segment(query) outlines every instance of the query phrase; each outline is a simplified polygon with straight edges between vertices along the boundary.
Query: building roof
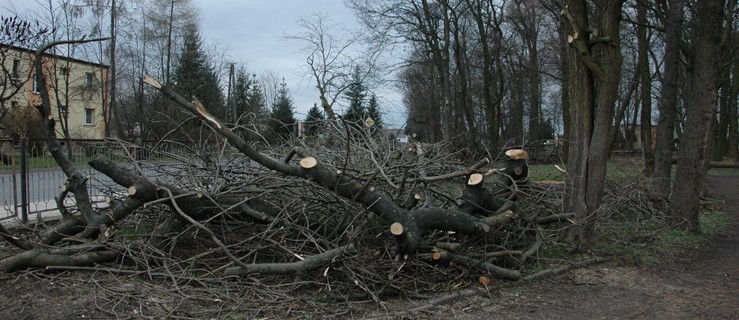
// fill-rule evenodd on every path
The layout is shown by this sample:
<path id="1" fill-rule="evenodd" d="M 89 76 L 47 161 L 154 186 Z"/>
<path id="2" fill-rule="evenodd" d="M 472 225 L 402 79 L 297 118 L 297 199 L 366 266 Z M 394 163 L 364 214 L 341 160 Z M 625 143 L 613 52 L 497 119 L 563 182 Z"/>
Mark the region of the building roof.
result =
<path id="1" fill-rule="evenodd" d="M 55 59 L 66 60 L 77 63 L 84 64 L 104 68 L 110 68 L 110 66 L 105 64 L 98 63 L 87 61 L 80 59 L 67 57 L 57 54 L 45 53 L 44 56 L 55 58 Z M 16 50 L 29 53 L 36 54 L 38 50 L 34 50 L 17 46 L 0 43 L 0 47 L 10 48 Z"/>

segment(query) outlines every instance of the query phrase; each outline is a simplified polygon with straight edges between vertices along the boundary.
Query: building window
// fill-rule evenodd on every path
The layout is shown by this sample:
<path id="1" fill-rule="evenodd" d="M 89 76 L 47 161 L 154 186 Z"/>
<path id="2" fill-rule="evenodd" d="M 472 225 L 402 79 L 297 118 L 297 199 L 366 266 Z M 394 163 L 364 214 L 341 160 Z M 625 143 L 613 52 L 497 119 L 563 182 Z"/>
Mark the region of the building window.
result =
<path id="1" fill-rule="evenodd" d="M 90 72 L 89 71 L 86 75 L 85 85 L 87 89 L 92 89 L 93 86 L 94 74 Z"/>
<path id="2" fill-rule="evenodd" d="M 86 108 L 84 111 L 84 124 L 87 125 L 93 125 L 94 119 L 94 112 L 95 110 L 90 108 Z"/>
<path id="3" fill-rule="evenodd" d="M 69 69 L 66 67 L 60 67 L 59 74 L 63 76 L 65 76 L 69 74 Z"/>
<path id="4" fill-rule="evenodd" d="M 60 105 L 58 108 L 60 116 L 60 117 L 65 118 L 67 117 L 68 107 L 65 105 Z"/>

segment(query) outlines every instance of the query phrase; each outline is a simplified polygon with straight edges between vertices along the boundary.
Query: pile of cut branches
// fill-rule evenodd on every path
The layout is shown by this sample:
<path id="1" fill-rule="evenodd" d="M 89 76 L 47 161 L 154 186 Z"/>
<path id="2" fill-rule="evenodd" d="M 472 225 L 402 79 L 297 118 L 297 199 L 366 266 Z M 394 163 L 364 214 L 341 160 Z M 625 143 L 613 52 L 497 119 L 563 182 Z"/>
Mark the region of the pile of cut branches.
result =
<path id="1" fill-rule="evenodd" d="M 487 158 L 470 165 L 455 160 L 453 146 L 416 144 L 406 145 L 389 140 L 369 128 L 358 129 L 339 123 L 327 123 L 337 129 L 324 136 L 292 140 L 275 149 L 256 141 L 246 141 L 235 129 L 209 114 L 195 97 L 194 104 L 149 77 L 146 82 L 202 121 L 201 126 L 214 134 L 189 146 L 191 153 L 174 155 L 154 147 L 140 152 L 141 146 L 123 144 L 127 161 L 114 161 L 98 154 L 89 165 L 110 179 L 107 208 L 94 207 L 87 192 L 88 179 L 68 160 L 53 132 L 55 124 L 45 102 L 39 109 L 46 119 L 47 143 L 52 155 L 68 177 L 57 200 L 63 217 L 59 223 L 16 235 L 2 229 L 0 234 L 19 251 L 0 260 L 0 268 L 6 272 L 30 269 L 59 270 L 86 270 L 159 279 L 177 287 L 204 288 L 218 301 L 249 298 L 263 312 L 270 301 L 291 301 L 289 292 L 296 289 L 319 294 L 321 299 L 304 299 L 323 309 L 323 305 L 369 299 L 381 305 L 383 295 L 417 297 L 479 282 L 487 287 L 492 281 L 528 279 L 520 272 L 525 262 L 535 257 L 543 243 L 569 222 L 570 215 L 559 213 L 560 192 L 528 184 L 528 168 L 525 150 L 508 150 L 499 169 Z M 64 207 L 65 199 L 73 195 L 75 207 Z M 239 285 L 236 295 L 226 289 Z M 141 159 L 143 153 L 151 160 Z"/>

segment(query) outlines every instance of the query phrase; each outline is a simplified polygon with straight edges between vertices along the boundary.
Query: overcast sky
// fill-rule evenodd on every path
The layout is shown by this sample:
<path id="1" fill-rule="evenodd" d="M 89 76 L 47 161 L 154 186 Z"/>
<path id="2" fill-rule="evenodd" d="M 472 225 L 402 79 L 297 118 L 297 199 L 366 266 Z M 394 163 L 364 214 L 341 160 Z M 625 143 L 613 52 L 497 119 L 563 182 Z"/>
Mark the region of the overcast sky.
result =
<path id="1" fill-rule="evenodd" d="M 301 33 L 302 29 L 297 24 L 297 19 L 310 17 L 315 12 L 329 17 L 332 23 L 348 30 L 356 29 L 360 26 L 352 12 L 341 0 L 194 0 L 195 5 L 199 8 L 201 37 L 206 45 L 214 44 L 226 50 L 228 55 L 234 62 L 246 64 L 248 70 L 257 74 L 271 72 L 285 79 L 292 93 L 297 119 L 303 119 L 308 109 L 318 101 L 318 94 L 312 79 L 301 76 L 307 55 L 299 50 L 306 44 L 297 41 L 285 39 L 285 34 L 292 35 Z M 387 93 L 380 100 L 385 122 L 397 126 L 401 125 L 404 117 L 397 94 Z M 0 0 L 0 14 L 8 15 L 7 7 L 21 12 L 36 5 L 33 0 Z"/>

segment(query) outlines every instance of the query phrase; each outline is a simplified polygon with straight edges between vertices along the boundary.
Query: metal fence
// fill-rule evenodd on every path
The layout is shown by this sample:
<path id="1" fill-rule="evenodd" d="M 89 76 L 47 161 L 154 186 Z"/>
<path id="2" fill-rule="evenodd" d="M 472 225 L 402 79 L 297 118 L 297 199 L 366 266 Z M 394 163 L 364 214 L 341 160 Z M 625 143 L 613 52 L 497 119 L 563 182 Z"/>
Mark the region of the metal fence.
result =
<path id="1" fill-rule="evenodd" d="M 45 142 L 27 139 L 0 139 L 0 153 L 4 161 L 0 163 L 0 222 L 4 223 L 8 220 L 24 223 L 29 220 L 42 219 L 46 220 L 58 218 L 60 214 L 55 198 L 59 196 L 61 187 L 65 182 L 67 177 L 48 152 Z M 87 177 L 88 192 L 95 206 L 102 207 L 107 205 L 106 199 L 118 193 L 125 194 L 125 189 L 117 185 L 104 175 L 86 165 L 96 154 L 103 154 L 109 159 L 126 163 L 132 158 L 144 158 L 157 154 L 156 162 L 166 161 L 166 155 L 187 154 L 192 150 L 183 151 L 184 145 L 176 142 L 161 143 L 142 143 L 138 145 L 110 140 L 73 140 L 62 142 L 67 153 L 67 144 L 71 146 L 70 158 L 78 169 Z M 70 196 L 65 199 L 65 206 L 74 208 L 74 197 Z M 155 153 L 152 148 L 157 148 Z"/>

